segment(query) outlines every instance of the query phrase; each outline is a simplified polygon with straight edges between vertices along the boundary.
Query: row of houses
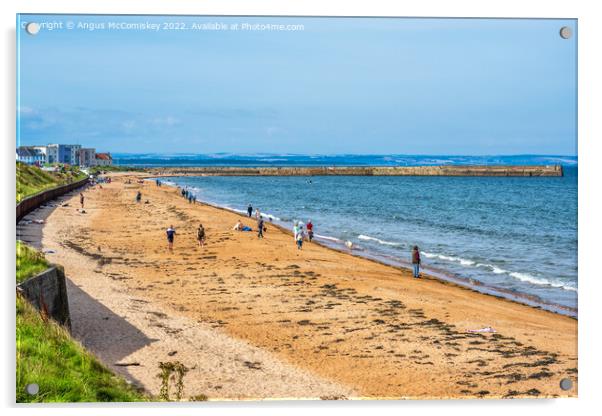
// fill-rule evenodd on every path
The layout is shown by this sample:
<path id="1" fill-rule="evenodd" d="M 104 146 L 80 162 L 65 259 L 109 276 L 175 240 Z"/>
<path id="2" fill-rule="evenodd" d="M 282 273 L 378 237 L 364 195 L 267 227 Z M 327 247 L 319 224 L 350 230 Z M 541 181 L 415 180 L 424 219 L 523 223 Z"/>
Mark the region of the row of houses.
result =
<path id="1" fill-rule="evenodd" d="M 53 164 L 64 164 L 75 165 L 84 167 L 95 166 L 107 166 L 112 164 L 112 158 L 110 153 L 96 153 L 95 148 L 82 148 L 81 145 L 59 144 L 51 144 L 44 146 L 19 146 L 16 150 L 16 159 L 21 162 L 34 165 Z"/>

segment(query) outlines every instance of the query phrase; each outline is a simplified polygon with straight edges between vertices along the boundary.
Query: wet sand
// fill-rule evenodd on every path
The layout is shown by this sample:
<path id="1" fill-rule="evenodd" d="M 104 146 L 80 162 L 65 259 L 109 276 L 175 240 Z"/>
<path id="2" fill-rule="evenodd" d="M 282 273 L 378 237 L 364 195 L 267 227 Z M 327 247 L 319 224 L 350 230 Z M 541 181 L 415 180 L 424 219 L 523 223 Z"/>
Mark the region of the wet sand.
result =
<path id="1" fill-rule="evenodd" d="M 158 361 L 179 360 L 192 369 L 185 379 L 186 395 L 206 394 L 211 399 L 264 398 L 431 398 L 574 397 L 577 393 L 577 320 L 484 294 L 431 278 L 411 279 L 411 273 L 314 244 L 305 244 L 302 251 L 296 248 L 291 234 L 268 223 L 264 240 L 257 239 L 256 233 L 231 231 L 238 218 L 254 228 L 255 221 L 230 212 L 201 204 L 191 205 L 169 186 L 157 187 L 153 182 L 124 184 L 127 174 L 115 174 L 113 183 L 86 192 L 86 214 L 78 212 L 79 200 L 76 195 L 67 207 L 58 207 L 48 218 L 43 230 L 43 248 L 57 251 L 46 256 L 52 261 L 64 265 L 70 281 L 70 298 L 75 335 L 110 366 L 154 393 L 158 392 Z M 177 231 L 173 254 L 168 251 L 164 230 L 172 224 Z M 200 249 L 195 241 L 197 224 L 205 224 L 208 245 Z M 558 385 L 565 376 L 574 380 L 574 388 L 565 392 Z M 483 327 L 495 327 L 496 333 L 467 333 Z M 141 190 L 143 203 L 134 203 L 136 191 Z M 106 311 L 106 320 L 97 310 Z"/>

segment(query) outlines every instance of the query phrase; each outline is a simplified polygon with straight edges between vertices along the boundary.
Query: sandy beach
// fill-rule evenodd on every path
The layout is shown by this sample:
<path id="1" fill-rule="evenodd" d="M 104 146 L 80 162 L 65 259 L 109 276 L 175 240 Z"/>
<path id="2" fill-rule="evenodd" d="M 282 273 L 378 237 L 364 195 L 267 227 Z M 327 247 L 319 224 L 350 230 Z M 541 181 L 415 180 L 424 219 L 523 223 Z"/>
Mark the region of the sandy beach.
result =
<path id="1" fill-rule="evenodd" d="M 112 174 L 113 183 L 86 190 L 85 213 L 80 213 L 78 193 L 48 216 L 42 232 L 42 246 L 49 260 L 66 267 L 74 336 L 110 367 L 155 395 L 160 389 L 158 362 L 179 360 L 192 370 L 185 377 L 185 397 L 205 394 L 211 399 L 346 398 L 458 398 L 573 397 L 577 396 L 577 321 L 571 318 L 480 293 L 432 278 L 412 279 L 410 272 L 314 244 L 306 244 L 298 251 L 290 233 L 268 223 L 264 239 L 259 240 L 254 232 L 238 232 L 231 229 L 238 219 L 255 228 L 255 221 L 231 212 L 199 203 L 191 205 L 169 186 L 156 187 L 153 182 L 137 183 L 136 173 Z M 165 230 L 172 224 L 177 230 L 173 253 L 168 251 Z M 208 244 L 200 249 L 195 239 L 199 222 L 205 226 Z M 575 384 L 570 391 L 560 390 L 559 381 L 569 376 Z M 493 327 L 496 333 L 470 333 L 466 331 Z M 142 203 L 135 203 L 135 194 L 142 191 Z"/>

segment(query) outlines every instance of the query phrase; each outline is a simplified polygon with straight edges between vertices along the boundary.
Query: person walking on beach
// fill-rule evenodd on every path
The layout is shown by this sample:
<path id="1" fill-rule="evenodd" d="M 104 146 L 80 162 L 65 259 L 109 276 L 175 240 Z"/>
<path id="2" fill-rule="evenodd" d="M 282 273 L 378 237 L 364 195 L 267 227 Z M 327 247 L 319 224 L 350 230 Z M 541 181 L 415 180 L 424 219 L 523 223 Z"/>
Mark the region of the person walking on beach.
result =
<path id="1" fill-rule="evenodd" d="M 168 242 L 168 247 L 169 251 L 173 251 L 173 245 L 174 239 L 176 232 L 172 225 L 170 225 L 170 226 L 166 231 L 167 238 Z"/>
<path id="2" fill-rule="evenodd" d="M 297 235 L 299 231 L 298 222 L 296 221 L 294 222 L 293 231 L 294 240 L 296 243 L 297 239 Z"/>
<path id="3" fill-rule="evenodd" d="M 413 272 L 413 277 L 415 278 L 419 278 L 419 272 L 421 261 L 420 252 L 418 246 L 415 245 L 412 250 L 411 256 L 412 260 Z"/>
<path id="4" fill-rule="evenodd" d="M 200 224 L 197 231 L 197 239 L 199 246 L 200 247 L 204 246 L 206 237 L 205 230 L 202 224 Z"/>
<path id="5" fill-rule="evenodd" d="M 296 237 L 296 241 L 298 250 L 301 250 L 302 248 L 304 237 L 304 232 L 301 228 L 297 233 Z"/>
<path id="6" fill-rule="evenodd" d="M 313 231 L 313 223 L 309 219 L 307 223 L 306 225 L 308 237 L 308 241 L 311 242 L 312 242 L 314 234 Z"/>
<path id="7" fill-rule="evenodd" d="M 264 226 L 264 221 L 262 217 L 259 217 L 257 224 L 258 228 L 258 238 L 263 238 Z"/>
<path id="8" fill-rule="evenodd" d="M 83 193 L 80 193 L 80 200 L 81 208 L 83 211 L 84 207 L 84 201 L 85 199 Z"/>
<path id="9" fill-rule="evenodd" d="M 136 195 L 136 202 L 139 203 L 141 202 L 142 195 L 140 191 L 138 191 Z"/>
<path id="10" fill-rule="evenodd" d="M 252 218 L 253 208 L 251 204 L 249 204 L 247 210 L 248 215 L 249 219 L 251 216 Z"/>

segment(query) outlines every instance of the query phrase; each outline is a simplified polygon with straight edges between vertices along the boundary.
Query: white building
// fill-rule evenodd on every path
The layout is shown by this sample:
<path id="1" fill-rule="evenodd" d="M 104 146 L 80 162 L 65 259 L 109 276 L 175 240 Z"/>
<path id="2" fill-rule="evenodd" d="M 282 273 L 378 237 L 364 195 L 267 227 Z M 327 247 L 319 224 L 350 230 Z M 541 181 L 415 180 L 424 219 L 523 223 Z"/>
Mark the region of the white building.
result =
<path id="1" fill-rule="evenodd" d="M 42 155 L 43 155 L 44 159 L 43 163 L 48 163 L 47 150 L 47 146 L 32 146 L 33 149 Z"/>
<path id="2" fill-rule="evenodd" d="M 93 148 L 81 148 L 79 151 L 79 165 L 88 167 L 90 166 L 94 166 L 96 161 L 96 156 L 95 149 Z"/>
<path id="3" fill-rule="evenodd" d="M 95 158 L 95 165 L 98 166 L 108 166 L 112 165 L 112 156 L 108 153 L 96 153 Z"/>
<path id="4" fill-rule="evenodd" d="M 32 165 L 42 165 L 45 160 L 44 154 L 37 150 L 33 147 L 27 146 L 22 146 L 16 149 L 16 160 L 20 162 Z"/>
<path id="5" fill-rule="evenodd" d="M 46 156 L 49 163 L 61 163 L 73 165 L 79 165 L 79 160 L 81 145 L 59 144 L 50 144 L 46 146 L 47 150 Z"/>

